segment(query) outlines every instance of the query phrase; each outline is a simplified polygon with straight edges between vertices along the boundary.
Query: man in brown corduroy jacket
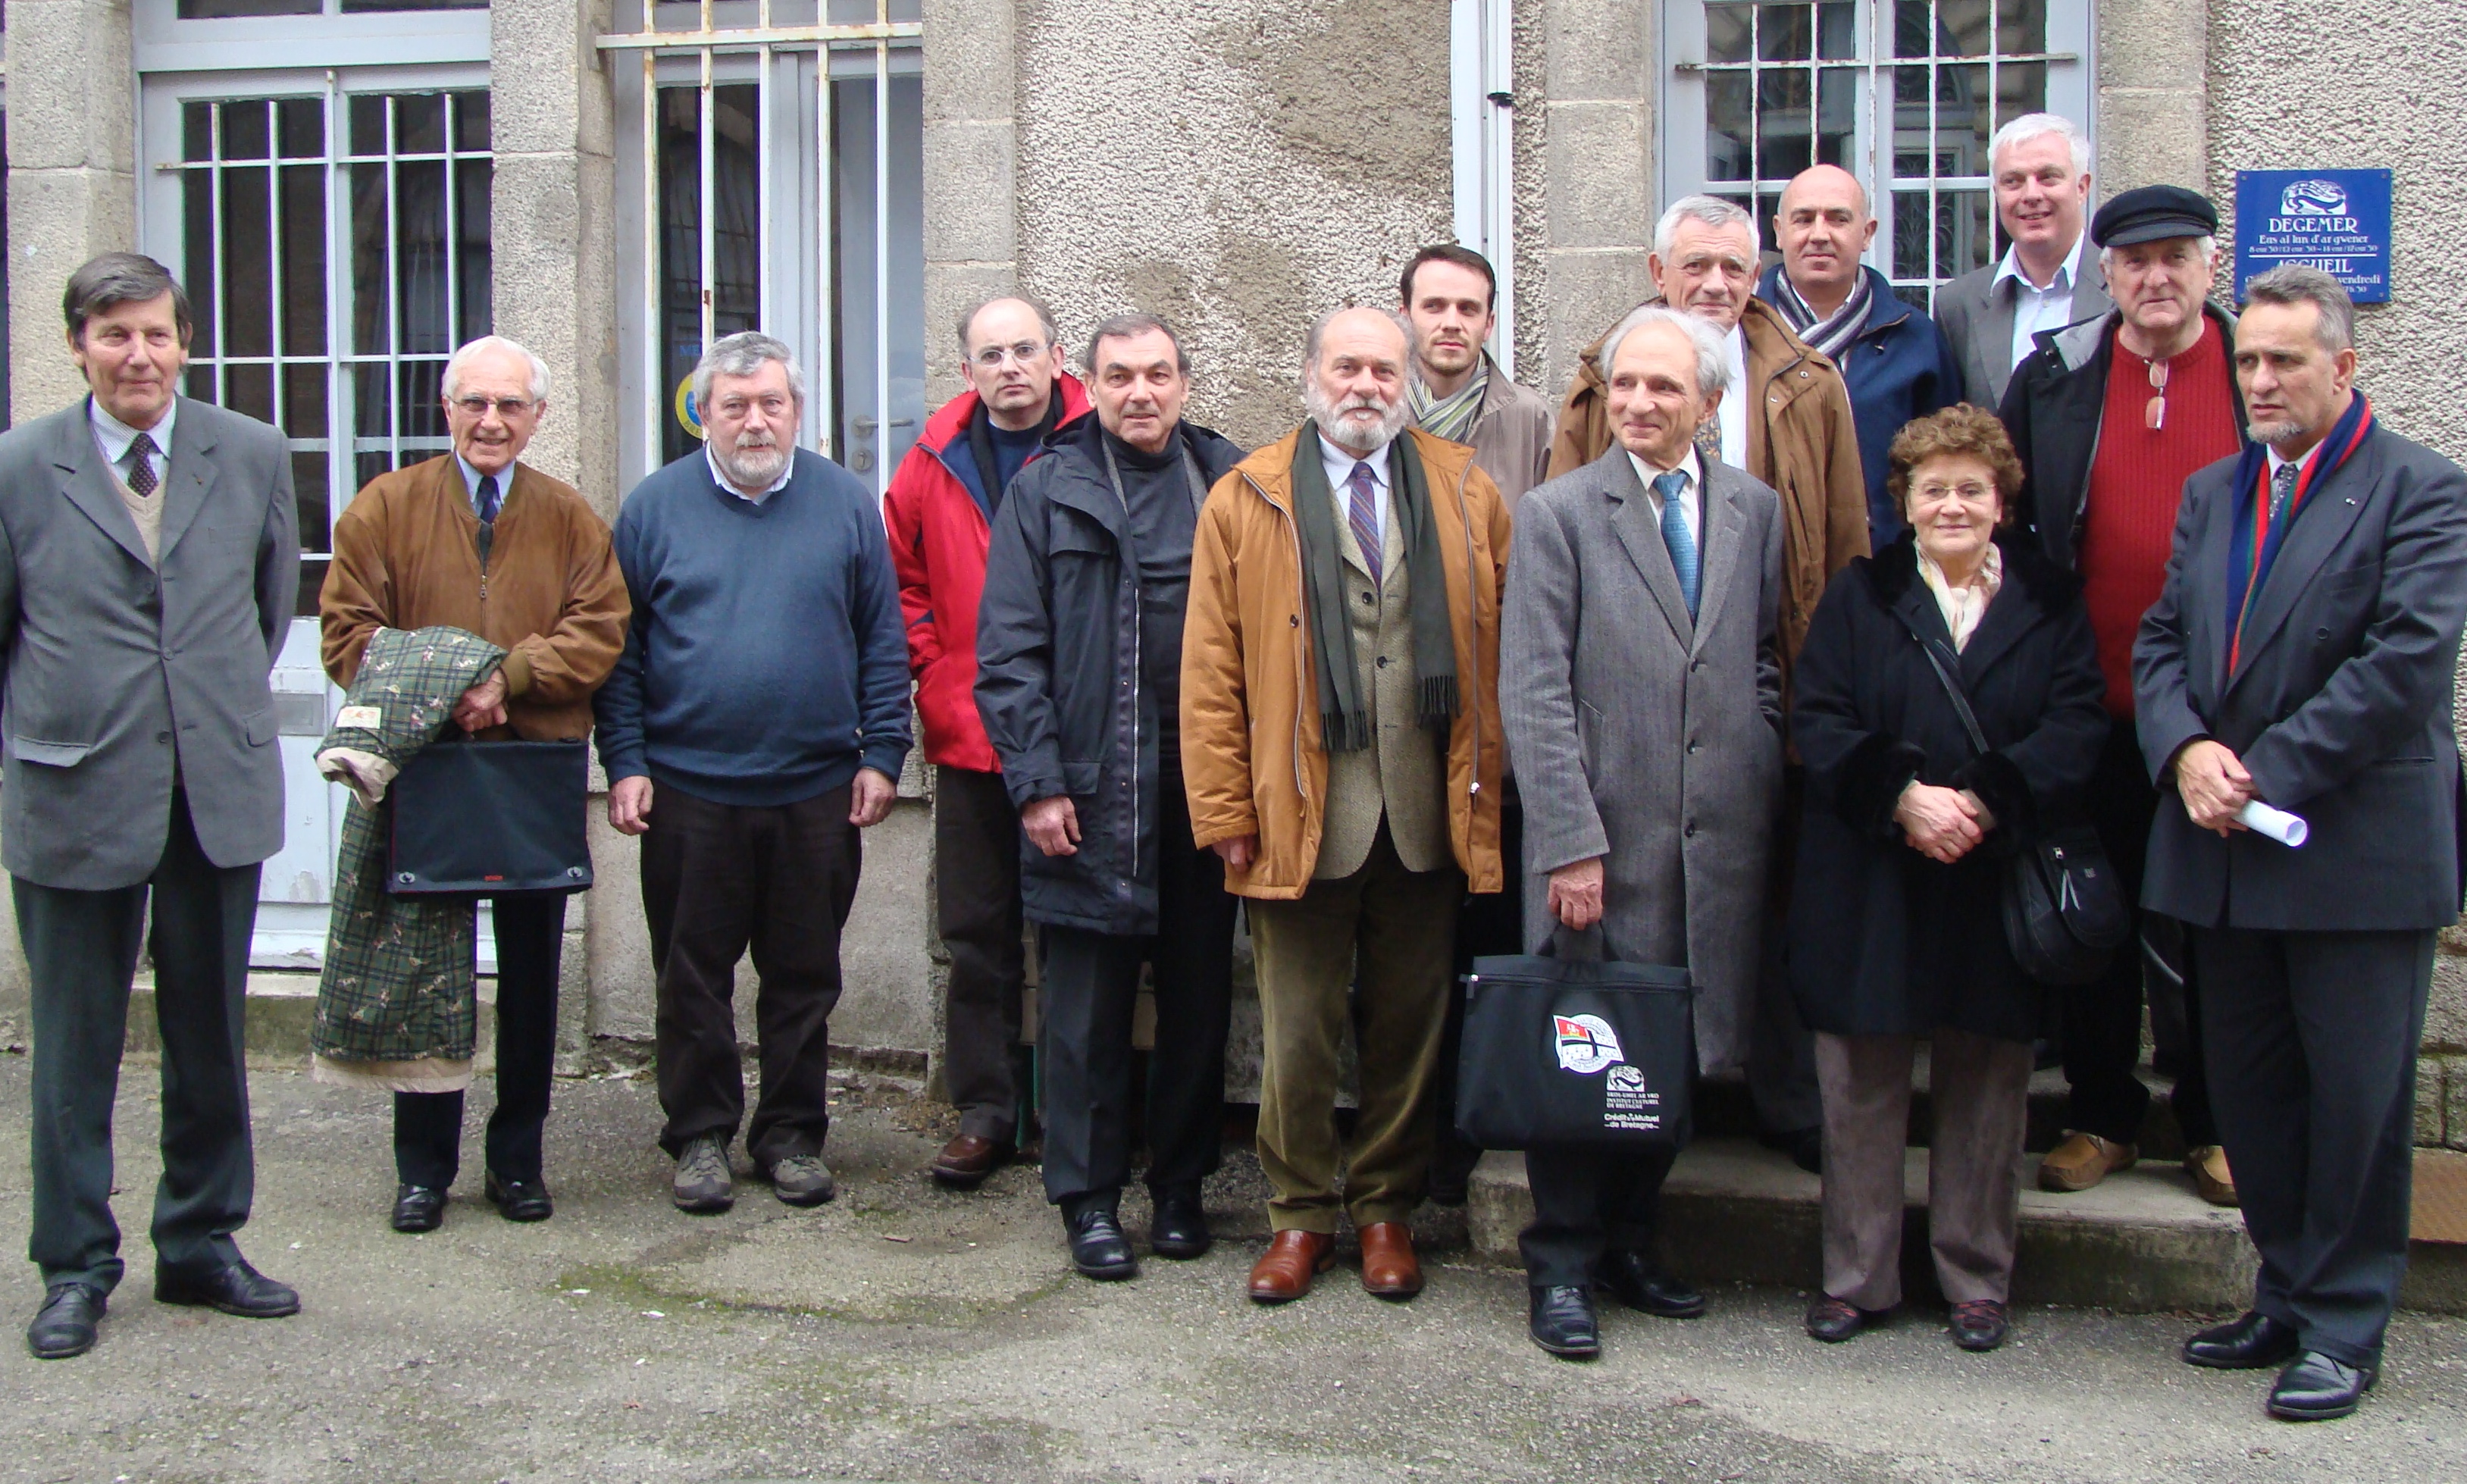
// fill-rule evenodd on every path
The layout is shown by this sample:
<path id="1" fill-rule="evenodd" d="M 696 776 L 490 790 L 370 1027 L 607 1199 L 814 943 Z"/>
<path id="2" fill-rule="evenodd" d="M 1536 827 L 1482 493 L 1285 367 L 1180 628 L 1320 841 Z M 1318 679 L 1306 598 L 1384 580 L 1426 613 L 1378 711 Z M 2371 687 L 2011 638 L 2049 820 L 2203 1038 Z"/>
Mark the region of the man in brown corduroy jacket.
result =
<path id="1" fill-rule="evenodd" d="M 606 524 L 574 488 L 517 461 L 547 410 L 548 377 L 538 358 L 511 341 L 490 335 L 458 349 L 443 370 L 442 393 L 453 452 L 373 479 L 335 522 L 333 559 L 320 597 L 323 663 L 334 684 L 349 688 L 374 630 L 453 626 L 478 635 L 508 651 L 500 669 L 462 697 L 453 721 L 477 737 L 548 740 L 583 738 L 592 728 L 592 698 L 622 652 L 631 607 Z M 549 1105 L 565 897 L 500 898 L 492 903 L 498 963 L 497 1105 L 487 1129 L 485 1194 L 509 1221 L 543 1221 L 553 1210 L 542 1172 L 541 1138 Z M 396 1230 L 417 1233 L 437 1228 L 458 1167 L 464 1095 L 457 1092 L 396 1094 L 395 1148 L 399 1186 L 392 1219 Z"/>

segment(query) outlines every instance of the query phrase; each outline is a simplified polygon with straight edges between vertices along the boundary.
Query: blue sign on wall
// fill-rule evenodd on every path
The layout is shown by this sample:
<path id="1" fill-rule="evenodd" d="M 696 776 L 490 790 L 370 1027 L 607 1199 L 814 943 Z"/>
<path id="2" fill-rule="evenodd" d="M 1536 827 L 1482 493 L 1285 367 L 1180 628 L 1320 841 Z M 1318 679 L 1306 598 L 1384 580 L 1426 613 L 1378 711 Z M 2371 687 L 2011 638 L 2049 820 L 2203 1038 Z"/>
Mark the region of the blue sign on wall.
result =
<path id="1" fill-rule="evenodd" d="M 2319 268 L 2338 278 L 2357 303 L 2387 303 L 2389 299 L 2393 174 L 2388 169 L 2324 169 L 2317 170 L 2240 170 L 2236 176 L 2235 219 L 2235 298 L 2242 303 L 2252 277 L 2293 261 Z"/>

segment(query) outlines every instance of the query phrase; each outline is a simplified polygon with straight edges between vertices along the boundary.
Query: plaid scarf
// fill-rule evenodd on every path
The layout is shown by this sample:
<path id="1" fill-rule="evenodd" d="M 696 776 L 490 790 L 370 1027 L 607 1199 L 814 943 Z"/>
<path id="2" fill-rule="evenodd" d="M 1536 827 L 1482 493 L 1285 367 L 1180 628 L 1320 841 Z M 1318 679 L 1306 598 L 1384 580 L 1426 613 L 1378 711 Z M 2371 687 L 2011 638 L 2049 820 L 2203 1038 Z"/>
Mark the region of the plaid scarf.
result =
<path id="1" fill-rule="evenodd" d="M 1805 345 L 1838 363 L 1842 352 L 1865 327 L 1873 301 L 1873 279 L 1863 268 L 1849 296 L 1832 315 L 1820 320 L 1792 283 L 1786 272 L 1776 275 L 1776 298 L 1774 304 Z"/>
<path id="2" fill-rule="evenodd" d="M 1486 352 L 1466 385 L 1448 397 L 1436 399 L 1418 373 L 1409 381 L 1409 406 L 1416 425 L 1441 439 L 1469 445 L 1478 423 L 1491 368 Z"/>

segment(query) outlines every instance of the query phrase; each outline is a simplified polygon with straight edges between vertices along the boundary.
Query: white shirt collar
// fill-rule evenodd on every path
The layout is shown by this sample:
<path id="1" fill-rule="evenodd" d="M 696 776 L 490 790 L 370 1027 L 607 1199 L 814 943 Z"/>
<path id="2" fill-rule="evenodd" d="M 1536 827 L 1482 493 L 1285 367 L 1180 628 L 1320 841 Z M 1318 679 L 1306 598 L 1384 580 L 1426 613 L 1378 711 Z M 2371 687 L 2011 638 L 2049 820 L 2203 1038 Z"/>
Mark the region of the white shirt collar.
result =
<path id="1" fill-rule="evenodd" d="M 1653 486 L 1655 478 L 1664 472 L 1679 472 L 1686 476 L 1686 483 L 1678 496 L 1682 518 L 1691 537 L 1697 540 L 1701 549 L 1703 523 L 1702 468 L 1692 445 L 1671 471 L 1657 470 L 1632 452 L 1628 456 L 1658 523 L 1663 511 L 1662 498 Z"/>
<path id="2" fill-rule="evenodd" d="M 458 452 L 453 456 L 465 486 L 466 495 L 477 513 L 479 484 L 484 476 Z M 509 494 L 514 472 L 509 468 L 497 476 L 500 501 Z"/>
<path id="3" fill-rule="evenodd" d="M 1627 454 L 1641 483 L 1649 494 L 1653 491 L 1653 482 L 1660 475 L 1666 472 L 1680 472 L 1686 476 L 1687 482 L 1685 492 L 1693 492 L 1702 486 L 1702 469 L 1692 445 L 1684 453 L 1681 461 L 1669 470 L 1657 469 L 1632 451 Z"/>
<path id="4" fill-rule="evenodd" d="M 1389 444 L 1382 444 L 1379 448 L 1366 454 L 1357 454 L 1334 443 L 1324 433 L 1319 435 L 1324 466 L 1328 473 L 1331 487 L 1341 489 L 1357 462 L 1369 464 L 1375 486 L 1385 492 L 1389 482 Z"/>
<path id="5" fill-rule="evenodd" d="M 789 456 L 780 476 L 762 491 L 755 495 L 747 495 L 731 483 L 718 464 L 710 445 L 706 440 L 705 449 L 707 463 L 713 481 L 721 490 L 750 504 L 758 505 L 787 484 L 794 474 L 796 462 L 794 446 L 789 449 Z"/>
<path id="6" fill-rule="evenodd" d="M 117 466 L 124 461 L 131 444 L 141 430 L 129 427 L 107 412 L 99 399 L 89 395 L 90 422 L 99 446 L 109 463 Z M 154 441 L 158 467 L 168 463 L 178 402 L 176 394 L 166 407 L 163 416 L 153 428 L 144 430 Z"/>
<path id="7" fill-rule="evenodd" d="M 2076 238 L 2059 270 L 2045 290 L 2034 284 L 2020 271 L 2017 247 L 2009 244 L 1991 284 L 1991 289 L 2008 278 L 2017 280 L 2017 291 L 2032 293 L 2071 293 L 2078 282 L 2080 265 L 2088 235 L 2085 230 Z"/>

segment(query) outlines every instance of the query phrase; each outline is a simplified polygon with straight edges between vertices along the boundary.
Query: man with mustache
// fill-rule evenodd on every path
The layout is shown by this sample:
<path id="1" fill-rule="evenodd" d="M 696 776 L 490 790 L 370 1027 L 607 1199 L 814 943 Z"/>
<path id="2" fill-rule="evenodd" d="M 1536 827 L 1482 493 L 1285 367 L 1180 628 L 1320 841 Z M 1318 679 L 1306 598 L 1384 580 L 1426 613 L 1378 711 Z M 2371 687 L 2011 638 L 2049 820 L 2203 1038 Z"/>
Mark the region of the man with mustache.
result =
<path id="1" fill-rule="evenodd" d="M 1660 219 L 1650 267 L 1663 305 L 1706 321 L 1721 338 L 1729 390 L 1692 439 L 1698 461 L 1727 463 L 1775 490 L 1781 499 L 1784 567 L 1777 625 L 1785 712 L 1790 673 L 1815 609 L 1834 573 L 1871 551 L 1867 494 L 1851 398 L 1833 362 L 1802 342 L 1780 312 L 1752 295 L 1760 252 L 1755 223 L 1745 210 L 1714 197 L 1696 194 L 1674 203 Z M 1821 1117 L 1812 1036 L 1801 1023 L 1781 972 L 1782 928 L 1802 784 L 1796 763 L 1785 766 L 1782 814 L 1771 855 L 1776 873 L 1767 892 L 1766 948 L 1745 1070 L 1764 1141 L 1813 1173 L 1821 1168 Z M 1555 479 L 1600 459 L 1617 444 L 1601 353 L 1602 340 L 1588 348 L 1561 412 L 1549 472 Z"/>
<path id="2" fill-rule="evenodd" d="M 490 335 L 461 347 L 446 364 L 441 385 L 452 453 L 372 480 L 334 524 L 334 557 L 320 597 L 322 654 L 329 679 L 348 690 L 375 630 L 451 626 L 476 634 L 508 650 L 500 669 L 463 695 L 452 720 L 463 731 L 492 738 L 581 739 L 592 728 L 591 700 L 623 645 L 628 602 L 607 526 L 575 489 L 518 461 L 548 412 L 546 367 L 517 343 Z M 491 902 L 497 956 L 496 1103 L 487 1123 L 483 1192 L 508 1221 L 540 1221 L 553 1214 L 542 1165 L 542 1137 L 553 1084 L 560 957 L 567 909 L 563 896 L 506 896 Z M 394 1091 L 396 1194 L 390 1224 L 413 1235 L 439 1227 L 459 1165 L 463 1091 Z"/>
<path id="3" fill-rule="evenodd" d="M 728 1152 L 745 1105 L 733 1002 L 736 965 L 750 948 L 758 978 L 759 1100 L 745 1130 L 749 1159 L 783 1203 L 804 1206 L 832 1199 L 836 1182 L 822 1157 L 827 1128 L 828 1017 L 841 992 L 840 936 L 859 882 L 861 830 L 887 817 L 910 740 L 907 660 L 896 584 L 873 495 L 837 463 L 794 444 L 804 410 L 804 378 L 783 342 L 752 330 L 718 340 L 699 363 L 691 382 L 707 446 L 646 477 L 623 502 L 614 542 L 634 607 L 623 653 L 596 704 L 612 827 L 643 838 L 642 885 L 657 982 L 657 1056 L 664 1149 L 678 1160 L 671 1199 L 682 1211 L 723 1211 L 735 1198 Z"/>
<path id="4" fill-rule="evenodd" d="M 2089 143 L 2071 120 L 2042 112 L 2014 119 L 1998 130 L 1990 145 L 1991 181 L 1999 218 L 2010 244 L 2003 259 L 1947 282 L 1935 292 L 1935 311 L 1964 375 L 1962 400 L 1992 409 L 2001 406 L 2012 376 L 2032 352 L 2035 335 L 2103 316 L 2112 307 L 2102 264 L 2083 247 L 2091 185 Z"/>
<path id="5" fill-rule="evenodd" d="M 1452 978 L 1452 928 L 1463 893 L 1502 889 L 1498 798 L 1505 758 L 1497 701 L 1499 616 L 1509 533 L 1507 507 L 1468 449 L 1409 426 L 1409 328 L 1393 314 L 1351 307 L 1325 316 L 1308 334 L 1301 385 L 1309 422 L 1237 464 L 1213 489 L 1198 522 L 1183 651 L 1182 753 L 1194 840 L 1224 859 L 1228 889 L 1248 899 L 1262 1014 L 1263 1063 L 1257 1149 L 1271 1186 L 1272 1244 L 1251 1271 L 1250 1295 L 1264 1304 L 1300 1298 L 1332 1263 L 1341 1204 L 1361 1237 L 1364 1287 L 1378 1297 L 1410 1298 L 1423 1284 L 1405 1222 L 1422 1195 L 1434 1136 L 1432 1092 Z M 1339 1049 L 1350 1020 L 1359 1050 L 1359 1102 L 1345 1192 L 1337 1194 Z"/>
<path id="6" fill-rule="evenodd" d="M 1119 1224 L 1119 1199 L 1130 1173 L 1133 1016 L 1143 961 L 1154 966 L 1155 1034 L 1144 1097 L 1152 1247 L 1163 1257 L 1195 1259 L 1210 1248 L 1200 1183 L 1218 1165 L 1234 903 L 1224 890 L 1222 863 L 1191 838 L 1179 748 L 1182 634 L 1196 518 L 1209 487 L 1241 457 L 1235 445 L 1181 416 L 1190 385 L 1188 360 L 1171 327 L 1153 316 L 1124 313 L 1098 324 L 1084 357 L 1097 417 L 1076 422 L 1018 477 L 995 521 L 977 631 L 977 703 L 1027 838 L 1019 866 L 1026 914 L 1039 925 L 1044 1188 L 1062 1212 L 1075 1269 L 1098 1281 L 1135 1276 L 1138 1265 Z"/>
<path id="7" fill-rule="evenodd" d="M 1867 494 L 1870 546 L 1882 550 L 1902 528 L 1888 486 L 1890 444 L 1905 424 L 1962 400 L 1962 375 L 1949 342 L 1936 323 L 1899 297 L 1884 274 L 1861 261 L 1878 231 L 1867 191 L 1854 175 L 1835 165 L 1819 165 L 1799 173 L 1784 188 L 1773 221 L 1782 259 L 1764 274 L 1756 297 L 1777 310 L 1805 344 L 1836 364 L 1849 394 Z"/>

